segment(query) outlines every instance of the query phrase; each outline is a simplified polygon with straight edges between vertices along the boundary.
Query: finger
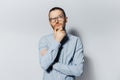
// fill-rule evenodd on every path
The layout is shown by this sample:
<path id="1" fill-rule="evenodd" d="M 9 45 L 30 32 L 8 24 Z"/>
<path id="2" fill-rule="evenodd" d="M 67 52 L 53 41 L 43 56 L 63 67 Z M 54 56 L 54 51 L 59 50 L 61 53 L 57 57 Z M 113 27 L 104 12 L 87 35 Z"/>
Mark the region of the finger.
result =
<path id="1" fill-rule="evenodd" d="M 56 27 L 56 31 L 61 31 L 62 29 L 58 27 L 57 29 Z"/>
<path id="2" fill-rule="evenodd" d="M 55 30 L 58 31 L 60 29 L 58 28 Z"/>
<path id="3" fill-rule="evenodd" d="M 57 28 L 54 28 L 54 32 L 58 31 L 57 30 Z"/>
<path id="4" fill-rule="evenodd" d="M 59 27 L 59 31 L 63 31 L 63 30 L 62 26 L 60 29 Z"/>
<path id="5" fill-rule="evenodd" d="M 67 33 L 64 31 L 60 31 L 65 34 Z"/>

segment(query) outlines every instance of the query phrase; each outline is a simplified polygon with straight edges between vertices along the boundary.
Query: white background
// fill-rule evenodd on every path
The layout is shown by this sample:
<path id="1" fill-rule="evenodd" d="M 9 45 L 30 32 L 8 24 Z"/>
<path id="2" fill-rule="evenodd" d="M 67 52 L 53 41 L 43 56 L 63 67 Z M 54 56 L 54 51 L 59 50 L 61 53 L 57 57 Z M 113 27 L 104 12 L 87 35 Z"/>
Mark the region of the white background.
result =
<path id="1" fill-rule="evenodd" d="M 41 37 L 52 32 L 52 29 L 49 24 L 48 17 L 48 10 L 55 6 L 59 6 L 63 8 L 65 10 L 69 20 L 67 24 L 67 29 L 68 31 L 72 30 L 73 31 L 81 36 L 83 42 L 85 55 L 85 62 L 84 73 L 82 77 L 81 76 L 81 80 L 120 80 L 120 0 L 67 0 L 34 0 L 0 0 L 0 80 L 42 80 L 43 72 L 41 68 L 39 63 L 38 42 Z"/>

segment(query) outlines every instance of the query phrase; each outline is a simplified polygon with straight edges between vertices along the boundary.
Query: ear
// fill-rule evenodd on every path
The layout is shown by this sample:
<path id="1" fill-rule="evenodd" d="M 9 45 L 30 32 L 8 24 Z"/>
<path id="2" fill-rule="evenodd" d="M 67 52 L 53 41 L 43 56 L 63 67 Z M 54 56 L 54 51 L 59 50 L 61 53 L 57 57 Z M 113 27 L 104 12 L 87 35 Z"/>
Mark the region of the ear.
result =
<path id="1" fill-rule="evenodd" d="M 65 18 L 65 23 L 69 22 L 68 21 L 68 17 Z"/>

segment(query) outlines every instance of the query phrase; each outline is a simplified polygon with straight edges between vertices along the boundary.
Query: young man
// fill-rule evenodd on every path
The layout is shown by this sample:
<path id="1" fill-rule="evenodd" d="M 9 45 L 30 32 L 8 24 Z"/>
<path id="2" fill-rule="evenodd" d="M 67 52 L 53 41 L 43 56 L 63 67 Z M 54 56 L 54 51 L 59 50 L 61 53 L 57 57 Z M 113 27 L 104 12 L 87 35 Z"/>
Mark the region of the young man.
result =
<path id="1" fill-rule="evenodd" d="M 66 29 L 65 29 L 68 18 L 67 18 L 65 13 L 63 9 L 59 7 L 54 7 L 49 11 L 49 15 L 48 13 L 50 23 L 53 29 L 53 33 L 49 35 L 42 37 L 39 44 L 40 58 L 40 62 L 41 66 L 44 70 L 44 75 L 43 80 L 75 80 L 75 77 L 81 75 L 83 71 L 83 63 L 84 61 L 83 56 L 84 58 L 83 51 L 83 47 L 80 39 L 77 37 L 70 34 L 66 33 Z"/>

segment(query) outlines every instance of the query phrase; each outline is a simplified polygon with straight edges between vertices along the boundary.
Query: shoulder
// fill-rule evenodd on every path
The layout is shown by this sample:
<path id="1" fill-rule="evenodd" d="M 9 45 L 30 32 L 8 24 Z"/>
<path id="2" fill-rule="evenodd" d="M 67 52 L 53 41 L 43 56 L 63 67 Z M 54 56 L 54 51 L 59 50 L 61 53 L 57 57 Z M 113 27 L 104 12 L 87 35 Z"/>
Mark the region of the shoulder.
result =
<path id="1" fill-rule="evenodd" d="M 82 45 L 82 41 L 80 37 L 70 34 L 68 34 L 69 40 L 71 42 L 72 42 L 77 45 L 79 44 Z"/>
<path id="2" fill-rule="evenodd" d="M 70 40 L 80 40 L 80 37 L 70 34 L 67 34 Z"/>
<path id="3" fill-rule="evenodd" d="M 39 42 L 47 42 L 49 39 L 50 41 L 53 35 L 53 33 L 50 34 L 44 35 L 41 37 L 40 36 Z"/>
<path id="4" fill-rule="evenodd" d="M 52 37 L 53 35 L 53 33 L 45 35 L 44 34 L 41 38 L 40 36 L 40 40 L 44 39 L 48 39 Z"/>

